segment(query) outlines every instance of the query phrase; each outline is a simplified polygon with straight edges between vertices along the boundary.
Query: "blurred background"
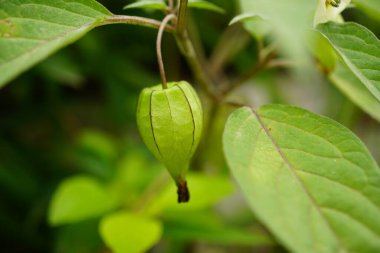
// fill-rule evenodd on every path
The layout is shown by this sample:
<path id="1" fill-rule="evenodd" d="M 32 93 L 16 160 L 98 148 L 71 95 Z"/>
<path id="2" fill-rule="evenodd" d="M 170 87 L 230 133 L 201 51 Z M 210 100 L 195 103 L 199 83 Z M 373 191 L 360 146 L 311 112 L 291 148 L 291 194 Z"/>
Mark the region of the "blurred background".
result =
<path id="1" fill-rule="evenodd" d="M 95 29 L 79 41 L 57 53 L 25 73 L 0 90 L 0 251 L 12 253 L 70 252 L 74 253 L 109 252 L 99 234 L 98 224 L 101 216 L 115 210 L 133 210 L 146 207 L 157 216 L 164 226 L 163 238 L 150 252 L 287 252 L 276 244 L 270 234 L 256 221 L 230 178 L 221 150 L 221 135 L 226 117 L 233 108 L 225 106 L 210 109 L 204 100 L 206 111 L 214 116 L 215 120 L 208 128 L 192 166 L 193 173 L 194 197 L 208 195 L 204 201 L 188 208 L 191 213 L 176 211 L 174 191 L 169 201 L 159 192 L 163 185 L 172 185 L 161 165 L 156 162 L 142 143 L 136 128 L 135 113 L 138 94 L 144 87 L 158 84 L 160 80 L 155 53 L 156 30 L 128 25 L 112 25 Z M 250 101 L 256 105 L 267 103 L 281 103 L 297 105 L 333 118 L 353 130 L 365 143 L 376 159 L 380 162 L 380 126 L 349 101 L 320 73 L 314 73 L 308 84 L 297 81 L 284 69 L 263 72 L 236 91 L 232 96 Z M 198 49 L 217 66 L 220 53 L 215 51 L 229 22 L 239 11 L 238 4 L 230 0 L 210 0 L 227 11 L 224 15 L 195 9 L 190 12 L 190 30 Z M 241 48 L 223 68 L 223 73 L 214 73 L 233 77 L 256 63 L 256 42 L 238 26 L 229 30 L 227 37 L 238 38 L 231 44 L 241 43 Z M 168 80 L 193 80 L 192 74 L 180 54 L 172 37 L 165 35 L 163 45 L 163 51 Z M 98 205 L 91 201 L 83 203 L 83 210 L 90 209 L 89 213 L 61 214 L 52 199 L 58 199 L 57 191 L 63 187 L 65 182 L 78 187 L 77 196 L 80 202 L 88 197 L 80 193 L 92 192 Z M 133 1 L 117 1 L 103 0 L 99 1 L 114 13 L 147 16 L 157 19 L 163 18 L 161 13 L 136 10 L 122 11 L 122 7 Z M 344 13 L 345 19 L 357 21 L 367 27 L 380 37 L 380 25 L 358 11 L 349 10 Z"/>

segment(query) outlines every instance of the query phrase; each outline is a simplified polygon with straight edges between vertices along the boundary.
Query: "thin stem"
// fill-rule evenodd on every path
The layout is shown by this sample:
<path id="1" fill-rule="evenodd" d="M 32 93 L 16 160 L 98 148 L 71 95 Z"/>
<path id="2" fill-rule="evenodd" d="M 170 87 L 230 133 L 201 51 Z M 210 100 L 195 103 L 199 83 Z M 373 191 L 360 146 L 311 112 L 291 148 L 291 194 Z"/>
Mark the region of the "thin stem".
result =
<path id="1" fill-rule="evenodd" d="M 153 19 L 146 18 L 135 16 L 119 15 L 115 15 L 109 17 L 105 19 L 96 26 L 99 26 L 111 24 L 118 24 L 116 23 L 125 24 L 139 25 L 143 26 L 157 29 L 160 27 L 161 23 L 160 21 Z M 166 25 L 164 30 L 171 32 L 175 31 L 174 27 L 170 25 Z"/>
<path id="2" fill-rule="evenodd" d="M 158 62 L 160 74 L 162 82 L 162 85 L 163 89 L 167 89 L 167 82 L 166 78 L 164 65 L 162 57 L 162 52 L 161 48 L 163 33 L 166 26 L 171 19 L 175 18 L 175 15 L 173 14 L 168 14 L 163 20 L 159 28 L 158 35 L 157 34 L 156 49 Z"/>

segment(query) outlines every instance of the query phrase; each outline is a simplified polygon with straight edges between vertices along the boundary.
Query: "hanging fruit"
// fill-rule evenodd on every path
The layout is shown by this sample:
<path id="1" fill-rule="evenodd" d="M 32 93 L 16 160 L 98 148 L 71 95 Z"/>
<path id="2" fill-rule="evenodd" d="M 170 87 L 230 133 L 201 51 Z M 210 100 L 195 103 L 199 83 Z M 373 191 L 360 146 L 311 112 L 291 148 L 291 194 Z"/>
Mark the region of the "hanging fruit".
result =
<path id="1" fill-rule="evenodd" d="M 195 91 L 190 84 L 184 81 L 167 83 L 166 90 L 161 84 L 156 86 L 143 89 L 139 98 L 137 110 L 137 122 L 140 133 L 145 143 L 154 156 L 163 163 L 176 183 L 179 203 L 189 201 L 189 194 L 185 178 L 189 165 L 191 159 L 196 149 L 200 139 L 203 125 L 203 113 L 201 103 Z"/>

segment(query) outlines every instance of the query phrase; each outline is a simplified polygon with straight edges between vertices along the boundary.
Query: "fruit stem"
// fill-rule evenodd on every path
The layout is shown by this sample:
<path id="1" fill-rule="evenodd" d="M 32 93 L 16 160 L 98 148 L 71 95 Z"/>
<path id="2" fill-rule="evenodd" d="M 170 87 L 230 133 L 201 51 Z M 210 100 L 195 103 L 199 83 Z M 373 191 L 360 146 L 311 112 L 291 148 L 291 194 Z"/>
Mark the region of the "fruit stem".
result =
<path id="1" fill-rule="evenodd" d="M 160 74 L 162 83 L 162 87 L 163 89 L 167 89 L 167 82 L 166 78 L 164 65 L 162 57 L 162 53 L 161 48 L 163 33 L 165 29 L 165 28 L 169 21 L 176 17 L 174 14 L 169 14 L 163 19 L 159 28 L 158 34 L 157 37 L 156 46 L 157 56 Z"/>
<path id="2" fill-rule="evenodd" d="M 186 180 L 180 179 L 177 184 L 178 204 L 179 203 L 185 203 L 189 201 L 190 197 L 189 191 L 188 189 Z"/>

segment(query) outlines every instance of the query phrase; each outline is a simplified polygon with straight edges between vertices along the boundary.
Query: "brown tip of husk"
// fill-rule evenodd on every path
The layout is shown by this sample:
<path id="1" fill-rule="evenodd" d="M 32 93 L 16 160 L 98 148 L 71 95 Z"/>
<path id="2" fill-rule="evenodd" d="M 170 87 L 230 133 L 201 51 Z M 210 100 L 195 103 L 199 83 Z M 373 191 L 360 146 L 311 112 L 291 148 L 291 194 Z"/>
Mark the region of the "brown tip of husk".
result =
<path id="1" fill-rule="evenodd" d="M 178 203 L 184 203 L 189 202 L 190 196 L 189 191 L 188 189 L 186 180 L 179 180 L 179 183 L 178 181 L 177 185 Z"/>

